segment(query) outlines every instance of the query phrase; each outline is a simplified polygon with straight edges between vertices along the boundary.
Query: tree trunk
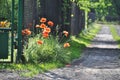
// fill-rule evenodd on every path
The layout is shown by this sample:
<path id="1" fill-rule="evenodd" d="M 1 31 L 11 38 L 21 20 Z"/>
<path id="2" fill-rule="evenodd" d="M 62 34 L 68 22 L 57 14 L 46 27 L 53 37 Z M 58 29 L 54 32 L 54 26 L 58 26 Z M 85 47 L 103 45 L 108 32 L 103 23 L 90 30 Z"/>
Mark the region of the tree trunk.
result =
<path id="1" fill-rule="evenodd" d="M 40 12 L 41 10 L 40 15 L 40 17 L 45 17 L 49 20 L 52 20 L 55 24 L 55 25 L 60 23 L 60 15 L 61 17 L 60 12 L 61 10 L 60 9 L 61 5 L 60 7 L 61 0 L 46 0 L 48 1 L 44 0 L 40 0 L 40 4 L 41 2 L 40 7 L 41 5 Z"/>
<path id="2" fill-rule="evenodd" d="M 83 28 L 84 26 L 84 22 L 83 22 L 85 17 L 84 16 L 83 11 L 79 10 L 81 9 L 75 4 L 77 3 L 72 3 L 71 17 L 71 29 L 70 27 L 71 31 L 71 34 L 74 35 L 78 35 Z"/>
<path id="3" fill-rule="evenodd" d="M 34 29 L 34 25 L 36 20 L 38 16 L 37 15 L 37 7 L 36 3 L 37 5 L 37 0 L 24 0 L 24 27 L 27 28 Z"/>

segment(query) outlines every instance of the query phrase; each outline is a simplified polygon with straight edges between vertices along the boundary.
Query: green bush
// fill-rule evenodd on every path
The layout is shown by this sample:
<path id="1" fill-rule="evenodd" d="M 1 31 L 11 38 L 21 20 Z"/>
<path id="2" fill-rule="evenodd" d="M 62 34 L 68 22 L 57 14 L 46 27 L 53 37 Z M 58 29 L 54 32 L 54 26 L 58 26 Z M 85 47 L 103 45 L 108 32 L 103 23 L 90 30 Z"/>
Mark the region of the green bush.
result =
<path id="1" fill-rule="evenodd" d="M 40 25 L 38 25 L 37 23 L 36 28 L 38 34 L 34 36 L 33 37 L 28 39 L 28 43 L 27 44 L 24 48 L 24 55 L 26 58 L 28 62 L 38 63 L 47 62 L 53 62 L 55 61 L 63 63 L 69 63 L 70 59 L 69 58 L 70 52 L 65 48 L 69 48 L 70 46 L 70 44 L 69 43 L 65 41 L 65 44 L 64 41 L 68 36 L 70 34 L 66 31 L 61 32 L 59 33 L 63 35 L 59 36 L 58 36 L 59 34 L 57 32 L 58 32 L 58 26 L 56 26 L 56 32 L 57 34 L 55 34 L 54 36 L 51 34 L 53 26 L 54 28 L 54 24 L 53 22 L 48 20 L 45 18 L 41 18 L 40 21 Z M 26 37 L 32 33 L 28 30 L 30 29 L 25 29 L 21 31 L 23 32 L 22 33 L 24 37 Z M 23 40 L 24 42 L 25 44 L 25 40 Z"/>
<path id="2" fill-rule="evenodd" d="M 39 40 L 39 36 L 38 35 L 32 38 L 29 38 L 29 40 L 28 47 L 25 49 L 24 50 L 25 56 L 28 62 L 38 63 L 45 62 L 58 61 L 64 63 L 69 63 L 70 59 L 69 57 L 70 53 L 70 52 L 66 50 L 63 46 L 63 44 L 60 44 L 57 39 L 56 39 L 52 36 L 51 36 L 47 39 L 42 38 L 43 44 L 38 44 L 37 41 Z"/>

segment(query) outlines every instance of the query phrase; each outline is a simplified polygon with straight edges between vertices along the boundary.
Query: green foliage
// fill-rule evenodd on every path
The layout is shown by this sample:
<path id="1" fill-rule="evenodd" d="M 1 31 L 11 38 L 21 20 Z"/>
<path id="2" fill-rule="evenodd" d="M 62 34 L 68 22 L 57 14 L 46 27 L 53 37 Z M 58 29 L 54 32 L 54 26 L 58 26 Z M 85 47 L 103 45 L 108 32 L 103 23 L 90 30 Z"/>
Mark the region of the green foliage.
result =
<path id="1" fill-rule="evenodd" d="M 120 36 L 119 36 L 115 27 L 116 26 L 111 24 L 110 27 L 110 29 L 114 39 L 118 42 L 120 48 Z"/>
<path id="2" fill-rule="evenodd" d="M 0 21 L 2 21 L 6 20 L 11 21 L 12 9 L 12 0 L 0 0 Z M 18 11 L 18 0 L 14 0 L 15 2 L 14 10 L 15 22 L 15 26 L 17 27 Z"/>
<path id="3" fill-rule="evenodd" d="M 0 0 L 0 20 L 10 19 L 11 15 L 10 16 L 11 13 L 11 9 L 10 11 L 11 7 L 11 0 L 7 1 L 9 0 Z"/>
<path id="4" fill-rule="evenodd" d="M 39 63 L 46 62 L 50 62 L 57 61 L 63 63 L 69 63 L 70 59 L 69 58 L 70 52 L 65 49 L 64 50 L 63 44 L 60 44 L 57 39 L 52 36 L 52 35 L 47 39 L 42 38 L 41 40 L 43 41 L 43 44 L 37 44 L 38 39 L 39 41 L 40 35 L 39 37 L 38 35 L 34 37 L 29 39 L 28 47 L 24 50 L 26 58 L 27 58 L 28 62 Z"/>
<path id="5" fill-rule="evenodd" d="M 85 11 L 85 23 L 86 21 L 85 25 L 87 28 L 88 15 L 88 11 L 89 13 L 91 9 L 95 10 L 96 16 L 97 19 L 100 20 L 104 20 L 105 19 L 105 15 L 106 17 L 109 13 L 110 15 L 112 11 L 115 13 L 114 11 L 115 11 L 112 3 L 112 0 L 74 0 L 74 2 L 76 2 L 80 8 L 81 9 Z M 112 8 L 113 10 L 111 11 Z"/>

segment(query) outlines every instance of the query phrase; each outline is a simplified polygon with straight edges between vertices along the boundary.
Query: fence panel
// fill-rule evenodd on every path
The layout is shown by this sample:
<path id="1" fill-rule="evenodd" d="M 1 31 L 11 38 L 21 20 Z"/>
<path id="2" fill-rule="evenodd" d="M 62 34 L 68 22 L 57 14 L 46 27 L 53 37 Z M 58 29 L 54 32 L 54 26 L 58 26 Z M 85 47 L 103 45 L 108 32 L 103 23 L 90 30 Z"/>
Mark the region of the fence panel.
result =
<path id="1" fill-rule="evenodd" d="M 3 32 L 5 33 L 1 32 L 0 33 L 0 59 L 7 59 L 8 57 L 8 32 Z"/>

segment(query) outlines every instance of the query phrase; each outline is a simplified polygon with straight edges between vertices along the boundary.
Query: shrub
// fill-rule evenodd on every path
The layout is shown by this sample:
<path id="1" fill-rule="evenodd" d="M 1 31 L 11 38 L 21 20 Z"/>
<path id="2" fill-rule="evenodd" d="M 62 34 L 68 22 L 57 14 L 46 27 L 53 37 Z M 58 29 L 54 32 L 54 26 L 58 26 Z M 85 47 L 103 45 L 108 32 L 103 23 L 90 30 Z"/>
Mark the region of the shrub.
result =
<path id="1" fill-rule="evenodd" d="M 63 40 L 60 39 L 63 39 L 69 36 L 67 35 L 70 34 L 66 31 L 64 31 L 62 32 L 63 36 L 62 37 L 64 38 L 58 39 L 60 37 L 51 35 L 51 27 L 53 27 L 54 23 L 52 21 L 48 21 L 48 23 L 46 18 L 41 18 L 40 23 L 40 25 L 36 25 L 36 27 L 38 30 L 39 34 L 38 34 L 33 37 L 29 38 L 28 42 L 27 46 L 28 44 L 28 46 L 24 48 L 24 54 L 28 62 L 38 63 L 45 62 L 50 62 L 57 61 L 63 63 L 69 63 L 70 59 L 69 57 L 70 53 L 67 49 L 64 48 L 69 48 L 70 46 L 71 45 L 67 42 L 63 43 L 59 43 Z"/>

